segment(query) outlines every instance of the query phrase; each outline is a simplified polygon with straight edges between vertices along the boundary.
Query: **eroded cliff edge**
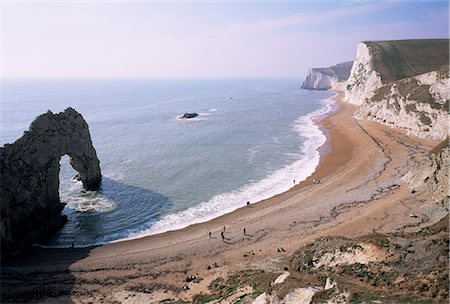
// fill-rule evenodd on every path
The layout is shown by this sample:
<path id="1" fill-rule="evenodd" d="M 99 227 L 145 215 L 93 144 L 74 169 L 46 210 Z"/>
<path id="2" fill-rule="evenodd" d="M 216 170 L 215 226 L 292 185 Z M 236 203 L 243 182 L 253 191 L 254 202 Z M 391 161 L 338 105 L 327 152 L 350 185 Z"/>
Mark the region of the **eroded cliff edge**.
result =
<path id="1" fill-rule="evenodd" d="M 6 144 L 0 150 L 0 177 L 2 185 L 0 190 L 1 234 L 1 255 L 4 256 L 18 251 L 30 244 L 49 235 L 62 227 L 68 219 L 61 212 L 64 206 L 61 202 L 59 196 L 59 184 L 60 158 L 64 155 L 68 155 L 73 168 L 77 171 L 85 189 L 94 190 L 100 186 L 101 180 L 101 171 L 95 148 L 93 147 L 88 126 L 81 114 L 71 108 L 67 108 L 63 113 L 54 114 L 49 111 L 36 118 L 22 137 L 12 144 Z"/>

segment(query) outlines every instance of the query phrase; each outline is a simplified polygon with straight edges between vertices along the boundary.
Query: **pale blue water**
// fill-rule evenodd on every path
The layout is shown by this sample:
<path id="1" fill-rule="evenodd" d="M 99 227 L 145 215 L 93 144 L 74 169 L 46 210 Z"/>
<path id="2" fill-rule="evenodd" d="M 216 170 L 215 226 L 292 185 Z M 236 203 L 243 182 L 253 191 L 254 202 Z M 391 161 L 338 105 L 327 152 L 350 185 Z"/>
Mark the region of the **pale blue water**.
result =
<path id="1" fill-rule="evenodd" d="M 303 91 L 298 80 L 247 79 L 243 80 L 52 80 L 4 81 L 1 114 L 1 144 L 10 143 L 19 138 L 36 116 L 49 110 L 59 112 L 70 106 L 80 112 L 89 124 L 92 140 L 101 163 L 103 178 L 101 191 L 84 193 L 80 183 L 71 178 L 77 173 L 69 166 L 67 156 L 61 159 L 60 195 L 63 202 L 67 203 L 64 213 L 68 215 L 70 222 L 45 245 L 56 246 L 67 246 L 74 242 L 78 245 L 89 245 L 136 237 L 181 228 L 193 223 L 208 220 L 242 206 L 248 201 L 252 203 L 289 189 L 293 184 L 293 179 L 299 181 L 311 174 L 319 160 L 317 149 L 326 139 L 310 118 L 331 111 L 330 92 Z M 186 112 L 199 112 L 200 117 L 190 120 L 181 120 L 176 117 Z"/>

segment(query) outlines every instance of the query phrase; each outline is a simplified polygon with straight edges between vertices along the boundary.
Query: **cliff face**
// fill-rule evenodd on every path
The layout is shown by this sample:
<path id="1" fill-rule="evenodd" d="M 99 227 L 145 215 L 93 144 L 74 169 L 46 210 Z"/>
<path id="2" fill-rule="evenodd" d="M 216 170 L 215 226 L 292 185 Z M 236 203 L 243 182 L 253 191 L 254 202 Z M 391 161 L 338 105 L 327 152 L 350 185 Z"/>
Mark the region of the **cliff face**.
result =
<path id="1" fill-rule="evenodd" d="M 101 178 L 101 172 L 95 149 L 92 145 L 88 125 L 81 115 L 72 108 L 68 108 L 64 112 L 57 114 L 47 113 L 39 116 L 32 122 L 29 129 L 22 137 L 12 144 L 7 144 L 0 149 L 0 178 L 3 184 L 0 190 L 1 234 L 1 252 L 2 256 L 18 251 L 28 245 L 54 232 L 63 226 L 68 219 L 60 214 L 64 206 L 60 201 L 59 194 L 59 163 L 61 156 L 66 155 L 70 156 L 70 162 L 74 169 L 78 171 L 85 190 L 95 190 L 100 186 Z"/>
<path id="2" fill-rule="evenodd" d="M 449 170 L 448 166 L 450 158 L 449 155 L 449 139 L 448 137 L 431 151 L 402 178 L 414 191 L 426 191 L 430 196 L 430 200 L 438 200 L 449 196 L 448 187 Z"/>
<path id="3" fill-rule="evenodd" d="M 374 91 L 373 95 L 370 99 L 366 99 L 361 105 L 355 114 L 356 117 L 371 120 L 405 129 L 410 134 L 424 138 L 437 139 L 443 140 L 447 135 L 448 129 L 448 120 L 450 93 L 450 82 L 448 65 L 440 70 L 393 82 L 383 86 Z"/>
<path id="4" fill-rule="evenodd" d="M 359 118 L 367 119 L 394 126 L 406 130 L 411 134 L 425 138 L 436 139 L 444 139 L 447 135 L 450 92 L 450 82 L 448 68 L 448 40 L 410 40 L 404 41 L 363 42 L 358 44 L 357 55 L 348 80 L 345 92 L 345 101 L 360 106 L 355 115 Z"/>
<path id="5" fill-rule="evenodd" d="M 370 99 L 374 94 L 375 90 L 382 86 L 381 77 L 375 70 L 372 61 L 372 56 L 368 46 L 364 43 L 359 43 L 357 47 L 357 52 L 355 61 L 352 67 L 345 91 L 345 100 L 350 103 L 360 105 L 366 100 Z"/>
<path id="6" fill-rule="evenodd" d="M 321 90 L 325 90 L 332 89 L 342 91 L 345 89 L 345 82 L 349 76 L 350 72 L 353 62 L 344 62 L 328 68 L 314 68 L 309 70 L 306 78 L 303 82 L 301 86 L 304 89 Z"/>

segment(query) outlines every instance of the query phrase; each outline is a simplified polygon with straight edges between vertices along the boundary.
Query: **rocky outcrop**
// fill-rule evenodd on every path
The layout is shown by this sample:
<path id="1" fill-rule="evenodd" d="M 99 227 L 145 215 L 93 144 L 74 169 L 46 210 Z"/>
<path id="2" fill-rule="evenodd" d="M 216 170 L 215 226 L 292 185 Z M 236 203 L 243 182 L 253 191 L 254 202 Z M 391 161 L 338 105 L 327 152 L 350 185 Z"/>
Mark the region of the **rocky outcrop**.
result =
<path id="1" fill-rule="evenodd" d="M 399 80 L 382 86 L 373 92 L 373 96 L 365 101 L 359 108 L 355 114 L 356 117 L 374 121 L 394 126 L 406 130 L 409 134 L 430 139 L 442 140 L 447 136 L 450 93 L 450 82 L 448 65 L 436 71 L 419 75 L 415 77 Z"/>
<path id="2" fill-rule="evenodd" d="M 60 158 L 64 155 L 68 155 L 73 168 L 79 172 L 79 177 L 85 189 L 94 190 L 100 186 L 101 180 L 101 172 L 95 149 L 92 144 L 88 126 L 82 116 L 72 108 L 68 108 L 62 113 L 54 114 L 50 111 L 36 118 L 22 137 L 12 144 L 7 144 L 0 149 L 0 178 L 2 183 L 0 191 L 1 233 L 1 252 L 2 256 L 13 253 L 61 228 L 68 219 L 60 213 L 65 205 L 60 202 L 59 193 L 59 182 Z"/>
<path id="3" fill-rule="evenodd" d="M 345 90 L 345 101 L 361 106 L 355 114 L 357 118 L 372 120 L 406 130 L 410 134 L 425 138 L 443 140 L 447 135 L 450 92 L 450 81 L 448 69 L 448 39 L 432 39 L 428 40 L 370 41 L 358 43 L 357 54 Z"/>
<path id="4" fill-rule="evenodd" d="M 196 113 L 185 113 L 184 115 L 179 118 L 185 119 L 188 119 L 197 117 L 200 114 Z"/>
<path id="5" fill-rule="evenodd" d="M 349 62 L 344 62 L 328 68 L 313 68 L 309 70 L 306 78 L 303 82 L 301 86 L 303 89 L 320 90 L 325 90 L 332 89 L 342 91 L 345 89 L 345 82 L 349 77 L 353 62 L 351 61 Z"/>
<path id="6" fill-rule="evenodd" d="M 449 139 L 448 137 L 433 149 L 402 178 L 409 186 L 414 191 L 424 191 L 428 193 L 431 201 L 438 200 L 449 196 L 448 187 L 449 175 L 448 177 L 449 171 Z"/>

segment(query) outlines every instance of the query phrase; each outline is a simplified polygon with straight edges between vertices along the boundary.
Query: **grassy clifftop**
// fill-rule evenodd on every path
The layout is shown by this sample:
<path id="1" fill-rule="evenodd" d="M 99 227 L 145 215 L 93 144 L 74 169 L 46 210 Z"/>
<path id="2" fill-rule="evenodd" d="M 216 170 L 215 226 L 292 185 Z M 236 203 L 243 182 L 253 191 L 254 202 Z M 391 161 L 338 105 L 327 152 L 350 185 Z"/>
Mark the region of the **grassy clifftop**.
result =
<path id="1" fill-rule="evenodd" d="M 376 41 L 364 41 L 371 51 L 373 56 L 373 62 L 375 70 L 380 73 L 383 83 L 387 83 L 405 78 L 411 77 L 438 69 L 443 66 L 449 64 L 449 39 L 419 39 L 415 40 Z"/>

